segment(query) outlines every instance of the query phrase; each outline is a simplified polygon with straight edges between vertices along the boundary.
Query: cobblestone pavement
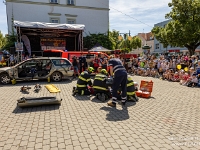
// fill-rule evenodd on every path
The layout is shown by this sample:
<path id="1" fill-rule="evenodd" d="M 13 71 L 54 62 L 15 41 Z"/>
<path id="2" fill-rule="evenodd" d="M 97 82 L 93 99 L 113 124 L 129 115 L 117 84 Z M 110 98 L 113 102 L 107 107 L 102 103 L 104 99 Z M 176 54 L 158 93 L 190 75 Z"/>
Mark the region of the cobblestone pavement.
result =
<path id="1" fill-rule="evenodd" d="M 168 82 L 157 79 L 133 76 L 133 79 L 139 83 L 143 79 L 152 80 L 154 83 L 152 98 L 148 99 L 140 99 L 137 104 L 130 102 L 127 104 L 127 108 L 122 109 L 121 105 L 117 105 L 117 109 L 108 107 L 106 103 L 102 103 L 92 97 L 80 96 L 73 97 L 71 94 L 72 88 L 76 83 L 76 81 L 65 81 L 54 84 L 61 89 L 61 93 L 55 94 L 50 94 L 44 87 L 47 84 L 44 80 L 39 82 L 43 87 L 41 93 L 35 94 L 32 89 L 37 82 L 18 82 L 16 85 L 0 86 L 0 93 L 1 97 L 0 102 L 0 149 L 19 150 L 29 150 L 37 149 L 52 150 L 56 149 L 77 150 L 113 150 L 124 150 L 128 149 L 133 150 L 142 150 L 147 149 L 155 150 L 157 149 L 162 150 L 167 149 L 171 150 L 176 149 L 200 149 L 200 89 L 196 88 L 190 88 L 181 86 L 177 83 Z M 16 100 L 24 96 L 56 96 L 63 99 L 61 106 L 45 106 L 21 109 L 16 107 Z M 21 86 L 29 84 L 32 88 L 29 94 L 25 95 L 19 92 Z"/>

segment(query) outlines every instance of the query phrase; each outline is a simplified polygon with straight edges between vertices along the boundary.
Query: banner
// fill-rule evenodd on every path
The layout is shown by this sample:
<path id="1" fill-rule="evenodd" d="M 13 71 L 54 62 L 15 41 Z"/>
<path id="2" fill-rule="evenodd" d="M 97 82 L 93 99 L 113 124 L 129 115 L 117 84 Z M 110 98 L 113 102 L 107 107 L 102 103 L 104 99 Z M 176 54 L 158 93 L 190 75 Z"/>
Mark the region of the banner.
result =
<path id="1" fill-rule="evenodd" d="M 41 38 L 41 49 L 43 50 L 56 49 L 61 50 L 65 50 L 66 45 L 66 41 L 65 39 L 57 38 Z"/>
<path id="2" fill-rule="evenodd" d="M 23 49 L 23 43 L 21 42 L 15 42 L 15 44 L 16 52 L 20 52 L 21 51 L 22 53 Z"/>
<path id="3" fill-rule="evenodd" d="M 24 43 L 25 46 L 29 54 L 30 57 L 31 55 L 31 50 L 30 41 L 26 35 L 22 35 L 22 37 L 21 38 Z"/>

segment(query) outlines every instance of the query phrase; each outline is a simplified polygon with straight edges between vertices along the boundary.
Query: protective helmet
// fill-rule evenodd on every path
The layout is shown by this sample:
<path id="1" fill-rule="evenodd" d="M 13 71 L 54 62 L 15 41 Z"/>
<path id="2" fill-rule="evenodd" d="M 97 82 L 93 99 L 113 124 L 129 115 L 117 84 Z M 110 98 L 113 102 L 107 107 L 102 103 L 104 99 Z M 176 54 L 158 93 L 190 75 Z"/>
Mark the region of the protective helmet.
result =
<path id="1" fill-rule="evenodd" d="M 107 75 L 109 73 L 105 70 L 107 69 L 102 69 L 101 72 L 102 74 Z"/>
<path id="2" fill-rule="evenodd" d="M 93 67 L 89 67 L 88 69 L 89 70 L 87 71 L 92 73 L 94 70 L 94 68 Z"/>

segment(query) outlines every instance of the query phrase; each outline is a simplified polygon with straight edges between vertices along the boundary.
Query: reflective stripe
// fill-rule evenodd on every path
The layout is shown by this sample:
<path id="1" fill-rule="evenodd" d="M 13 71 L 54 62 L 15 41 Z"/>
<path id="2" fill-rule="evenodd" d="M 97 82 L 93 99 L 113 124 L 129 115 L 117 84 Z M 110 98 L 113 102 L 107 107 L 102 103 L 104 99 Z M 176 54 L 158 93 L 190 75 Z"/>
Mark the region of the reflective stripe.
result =
<path id="1" fill-rule="evenodd" d="M 97 74 L 96 77 L 105 77 L 105 75 Z"/>
<path id="2" fill-rule="evenodd" d="M 91 81 L 90 77 L 88 80 L 87 78 L 87 82 Z"/>
<path id="3" fill-rule="evenodd" d="M 106 79 L 99 78 L 95 78 L 95 80 L 99 80 L 104 81 Z"/>
<path id="4" fill-rule="evenodd" d="M 114 71 L 117 67 L 121 67 L 121 65 L 117 65 L 113 68 Z"/>
<path id="5" fill-rule="evenodd" d="M 132 78 L 128 77 L 127 79 L 128 81 L 132 81 Z"/>
<path id="6" fill-rule="evenodd" d="M 81 90 L 81 95 L 84 95 L 84 90 Z"/>
<path id="7" fill-rule="evenodd" d="M 121 97 L 122 99 L 126 99 L 128 97 Z"/>
<path id="8" fill-rule="evenodd" d="M 81 85 L 77 84 L 77 87 L 86 87 L 86 85 Z"/>
<path id="9" fill-rule="evenodd" d="M 87 79 L 83 78 L 84 77 L 79 76 L 79 80 L 80 79 L 87 82 Z"/>
<path id="10" fill-rule="evenodd" d="M 97 86 L 93 86 L 94 89 L 104 90 L 108 90 L 105 88 Z"/>
<path id="11" fill-rule="evenodd" d="M 82 78 L 84 77 L 79 76 L 79 80 L 80 79 L 86 82 L 87 82 L 91 81 L 90 77 L 89 79 Z"/>
<path id="12" fill-rule="evenodd" d="M 130 83 L 129 84 L 128 82 L 127 87 L 134 85 L 134 83 L 132 82 Z"/>
<path id="13" fill-rule="evenodd" d="M 135 92 L 127 92 L 127 95 L 131 96 L 135 94 Z"/>

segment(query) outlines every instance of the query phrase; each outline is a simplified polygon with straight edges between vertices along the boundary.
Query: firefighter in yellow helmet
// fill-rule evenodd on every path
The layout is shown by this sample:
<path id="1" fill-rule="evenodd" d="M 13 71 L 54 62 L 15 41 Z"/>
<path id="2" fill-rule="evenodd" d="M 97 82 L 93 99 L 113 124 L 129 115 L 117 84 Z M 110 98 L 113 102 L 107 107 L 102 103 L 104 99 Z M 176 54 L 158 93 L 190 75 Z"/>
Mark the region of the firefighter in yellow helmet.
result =
<path id="1" fill-rule="evenodd" d="M 73 87 L 72 95 L 74 96 L 78 93 L 80 95 L 90 95 L 91 93 L 90 89 L 87 87 L 90 86 L 91 88 L 92 84 L 90 75 L 94 70 L 94 68 L 92 67 L 90 67 L 86 70 L 88 71 L 84 71 L 81 73 L 77 82 L 77 86 L 75 87 Z"/>
<path id="2" fill-rule="evenodd" d="M 109 89 L 107 83 L 106 85 L 106 80 L 108 73 L 106 70 L 107 69 L 102 69 L 100 73 L 96 74 L 95 79 L 94 77 L 93 87 L 94 93 L 97 99 L 98 99 L 103 102 L 107 100 L 112 97 Z"/>

